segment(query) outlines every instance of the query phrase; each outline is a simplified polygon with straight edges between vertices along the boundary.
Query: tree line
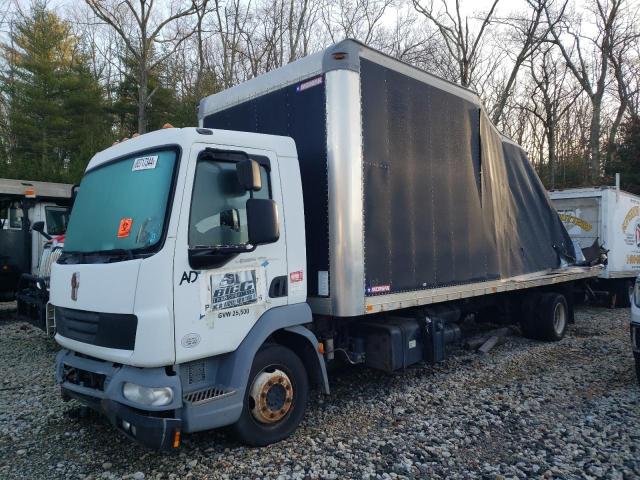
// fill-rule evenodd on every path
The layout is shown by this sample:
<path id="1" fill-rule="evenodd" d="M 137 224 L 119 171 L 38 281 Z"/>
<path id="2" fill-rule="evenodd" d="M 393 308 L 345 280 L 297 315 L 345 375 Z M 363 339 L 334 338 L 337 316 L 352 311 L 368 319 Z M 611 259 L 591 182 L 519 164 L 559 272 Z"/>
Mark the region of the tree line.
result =
<path id="1" fill-rule="evenodd" d="M 394 57 L 478 92 L 496 127 L 523 146 L 547 187 L 553 188 L 610 183 L 615 172 L 621 172 L 623 188 L 640 192 L 640 22 L 638 0 L 489 0 L 480 11 L 471 0 L 89 0 L 51 4 L 44 0 L 0 0 L 0 176 L 51 181 L 78 182 L 91 155 L 120 138 L 158 128 L 166 122 L 178 126 L 196 126 L 196 108 L 200 99 L 322 49 L 345 38 L 355 38 Z"/>

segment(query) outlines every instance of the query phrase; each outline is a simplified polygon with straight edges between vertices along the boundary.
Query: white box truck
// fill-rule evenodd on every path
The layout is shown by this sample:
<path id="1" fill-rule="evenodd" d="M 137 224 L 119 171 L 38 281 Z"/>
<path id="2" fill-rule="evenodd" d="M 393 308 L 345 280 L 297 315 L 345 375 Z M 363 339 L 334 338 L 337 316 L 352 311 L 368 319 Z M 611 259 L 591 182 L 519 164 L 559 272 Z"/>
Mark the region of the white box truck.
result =
<path id="1" fill-rule="evenodd" d="M 640 197 L 611 186 L 576 188 L 550 191 L 549 195 L 569 234 L 583 249 L 589 248 L 596 242 L 608 251 L 606 266 L 593 284 L 594 292 L 604 292 L 607 296 L 607 303 L 612 306 L 629 307 L 629 293 L 635 278 L 640 272 Z"/>
<path id="2" fill-rule="evenodd" d="M 392 372 L 417 362 L 443 360 L 447 341 L 459 337 L 458 319 L 491 308 L 508 321 L 520 322 L 525 336 L 559 341 L 572 318 L 571 287 L 598 274 L 600 268 L 571 265 L 574 246 L 522 149 L 495 131 L 475 94 L 349 40 L 203 100 L 199 106 L 200 128 L 166 129 L 128 140 L 95 155 L 87 167 L 72 213 L 63 253 L 53 267 L 51 286 L 60 352 L 56 360 L 56 376 L 65 398 L 75 398 L 105 414 L 119 431 L 145 445 L 160 449 L 178 448 L 181 434 L 230 425 L 238 437 L 249 445 L 266 445 L 292 434 L 304 414 L 309 387 L 329 394 L 327 364 L 348 362 Z"/>

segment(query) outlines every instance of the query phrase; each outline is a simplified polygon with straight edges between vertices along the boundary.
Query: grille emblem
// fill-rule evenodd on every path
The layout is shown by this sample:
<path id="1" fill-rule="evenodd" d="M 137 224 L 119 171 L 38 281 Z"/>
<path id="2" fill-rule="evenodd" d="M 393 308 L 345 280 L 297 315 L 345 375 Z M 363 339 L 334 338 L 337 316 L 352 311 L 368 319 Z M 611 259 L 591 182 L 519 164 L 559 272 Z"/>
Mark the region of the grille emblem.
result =
<path id="1" fill-rule="evenodd" d="M 73 301 L 77 301 L 77 297 L 78 291 L 80 284 L 80 276 L 79 272 L 74 272 L 71 278 L 71 298 Z"/>

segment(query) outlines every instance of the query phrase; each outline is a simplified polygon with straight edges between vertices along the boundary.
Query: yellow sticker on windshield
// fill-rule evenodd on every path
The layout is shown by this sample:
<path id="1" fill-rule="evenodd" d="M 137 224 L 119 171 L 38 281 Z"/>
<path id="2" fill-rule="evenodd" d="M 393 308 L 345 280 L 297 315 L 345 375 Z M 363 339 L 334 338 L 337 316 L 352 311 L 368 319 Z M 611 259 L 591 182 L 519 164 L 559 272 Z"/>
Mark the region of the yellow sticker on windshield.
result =
<path id="1" fill-rule="evenodd" d="M 133 221 L 132 218 L 122 218 L 120 221 L 119 227 L 118 229 L 117 238 L 125 238 L 129 236 L 131 229 Z"/>

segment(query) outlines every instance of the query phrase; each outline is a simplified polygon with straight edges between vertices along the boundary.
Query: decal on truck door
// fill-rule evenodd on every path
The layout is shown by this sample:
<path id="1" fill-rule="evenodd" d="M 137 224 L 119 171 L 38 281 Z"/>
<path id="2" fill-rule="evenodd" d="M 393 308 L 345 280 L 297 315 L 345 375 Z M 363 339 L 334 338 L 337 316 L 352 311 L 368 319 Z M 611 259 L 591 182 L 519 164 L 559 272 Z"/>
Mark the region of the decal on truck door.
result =
<path id="1" fill-rule="evenodd" d="M 249 271 L 231 272 L 209 276 L 209 285 L 211 294 L 210 311 L 220 310 L 257 303 L 258 298 L 257 291 L 256 273 L 254 269 Z"/>

